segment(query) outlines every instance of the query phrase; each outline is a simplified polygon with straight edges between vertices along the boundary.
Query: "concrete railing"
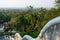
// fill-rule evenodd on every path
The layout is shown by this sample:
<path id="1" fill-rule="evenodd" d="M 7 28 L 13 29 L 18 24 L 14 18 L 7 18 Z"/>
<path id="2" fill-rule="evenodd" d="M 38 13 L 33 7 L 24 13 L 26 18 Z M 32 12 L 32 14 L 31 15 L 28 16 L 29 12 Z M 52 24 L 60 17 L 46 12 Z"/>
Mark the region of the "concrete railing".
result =
<path id="1" fill-rule="evenodd" d="M 29 35 L 26 35 L 24 37 L 21 37 L 19 33 L 17 33 L 15 34 L 15 38 L 13 40 L 60 40 L 60 16 L 59 17 L 57 17 L 49 21 L 43 28 L 39 34 L 37 38 L 33 38 L 30 36 Z M 12 39 L 11 39 L 12 40 Z"/>

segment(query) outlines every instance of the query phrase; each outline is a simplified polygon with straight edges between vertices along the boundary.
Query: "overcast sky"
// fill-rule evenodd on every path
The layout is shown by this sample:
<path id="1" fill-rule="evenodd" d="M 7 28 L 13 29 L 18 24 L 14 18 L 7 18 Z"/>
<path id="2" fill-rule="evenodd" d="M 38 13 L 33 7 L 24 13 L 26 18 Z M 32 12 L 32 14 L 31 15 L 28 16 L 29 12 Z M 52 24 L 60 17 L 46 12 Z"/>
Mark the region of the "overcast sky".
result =
<path id="1" fill-rule="evenodd" d="M 34 7 L 38 7 L 36 8 L 41 7 L 48 7 L 49 8 L 54 6 L 55 0 L 0 0 L 0 8 L 23 8 L 28 6 L 31 5 Z"/>

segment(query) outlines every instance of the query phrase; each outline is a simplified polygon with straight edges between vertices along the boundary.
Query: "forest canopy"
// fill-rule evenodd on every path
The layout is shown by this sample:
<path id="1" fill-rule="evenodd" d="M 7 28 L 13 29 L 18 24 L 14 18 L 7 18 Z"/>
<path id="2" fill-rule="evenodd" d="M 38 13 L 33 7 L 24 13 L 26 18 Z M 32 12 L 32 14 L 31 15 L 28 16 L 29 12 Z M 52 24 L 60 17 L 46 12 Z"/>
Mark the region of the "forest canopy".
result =
<path id="1" fill-rule="evenodd" d="M 30 6 L 25 10 L 18 10 L 20 9 L 16 10 L 11 9 L 13 10 L 0 10 L 0 23 L 8 22 L 7 23 L 9 24 L 9 28 L 5 29 L 5 31 L 10 30 L 11 29 L 12 30 L 16 30 L 14 31 L 20 32 L 21 36 L 23 36 L 27 34 L 35 38 L 36 37 L 38 36 L 41 30 L 48 21 L 56 17 L 60 16 L 60 7 L 47 9 L 45 8 L 38 8 L 34 9 L 32 8 L 34 7 Z M 60 2 L 57 1 L 56 3 L 60 3 Z"/>

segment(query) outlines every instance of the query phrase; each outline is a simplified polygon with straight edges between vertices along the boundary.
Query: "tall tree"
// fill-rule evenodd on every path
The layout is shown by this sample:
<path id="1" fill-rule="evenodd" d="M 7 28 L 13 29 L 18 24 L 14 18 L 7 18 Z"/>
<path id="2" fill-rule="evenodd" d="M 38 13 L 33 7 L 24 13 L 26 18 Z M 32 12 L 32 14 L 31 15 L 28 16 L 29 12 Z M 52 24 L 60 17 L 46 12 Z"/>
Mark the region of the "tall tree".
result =
<path id="1" fill-rule="evenodd" d="M 60 0 L 55 0 L 57 8 L 58 7 L 60 7 Z"/>

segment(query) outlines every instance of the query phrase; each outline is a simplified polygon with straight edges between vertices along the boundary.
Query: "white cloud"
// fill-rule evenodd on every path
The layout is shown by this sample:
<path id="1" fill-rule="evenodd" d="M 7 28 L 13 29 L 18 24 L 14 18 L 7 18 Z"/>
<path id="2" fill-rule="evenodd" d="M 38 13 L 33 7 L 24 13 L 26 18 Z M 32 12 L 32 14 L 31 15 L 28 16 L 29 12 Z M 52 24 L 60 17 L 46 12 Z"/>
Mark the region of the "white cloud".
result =
<path id="1" fill-rule="evenodd" d="M 34 7 L 42 7 L 40 6 L 45 7 L 52 7 L 54 4 L 53 5 L 54 1 L 55 0 L 0 0 L 0 7 L 5 8 L 9 7 L 7 8 L 15 7 L 25 7 L 31 5 Z"/>

